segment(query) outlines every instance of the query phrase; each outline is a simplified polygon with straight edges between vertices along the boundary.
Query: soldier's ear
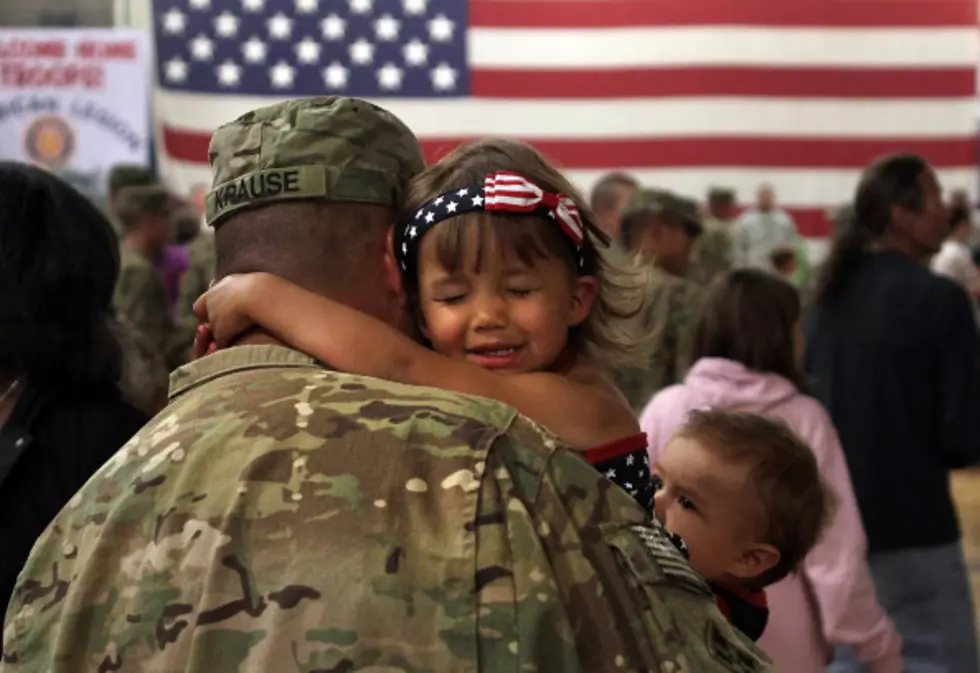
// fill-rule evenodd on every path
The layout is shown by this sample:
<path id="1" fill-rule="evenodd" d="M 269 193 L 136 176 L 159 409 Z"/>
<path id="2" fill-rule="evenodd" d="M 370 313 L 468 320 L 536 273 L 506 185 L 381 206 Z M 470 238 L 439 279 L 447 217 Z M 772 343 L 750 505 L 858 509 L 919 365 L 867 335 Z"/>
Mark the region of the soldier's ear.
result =
<path id="1" fill-rule="evenodd" d="M 386 241 L 383 265 L 385 280 L 392 290 L 400 296 L 404 296 L 404 292 L 403 279 L 397 259 L 395 255 L 394 226 L 388 228 L 386 236 Z"/>

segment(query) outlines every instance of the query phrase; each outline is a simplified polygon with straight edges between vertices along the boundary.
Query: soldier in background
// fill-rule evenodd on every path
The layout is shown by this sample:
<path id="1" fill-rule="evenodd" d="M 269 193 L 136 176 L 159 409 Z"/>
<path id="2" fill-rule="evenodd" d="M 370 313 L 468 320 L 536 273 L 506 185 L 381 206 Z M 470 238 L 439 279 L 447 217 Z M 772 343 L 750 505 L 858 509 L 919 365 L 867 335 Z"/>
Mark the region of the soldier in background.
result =
<path id="1" fill-rule="evenodd" d="M 9 608 L 1 673 L 71 673 L 95 668 L 123 673 L 143 671 L 469 671 L 483 673 L 530 670 L 542 673 L 632 671 L 771 672 L 767 658 L 721 616 L 710 590 L 639 504 L 540 426 L 493 400 L 329 371 L 303 353 L 277 345 L 271 335 L 254 330 L 232 346 L 174 372 L 169 410 L 152 421 L 91 480 L 37 541 Z M 389 238 L 410 180 L 425 167 L 419 142 L 399 120 L 383 109 L 355 99 L 332 97 L 289 101 L 246 114 L 215 131 L 210 148 L 215 187 L 208 199 L 208 222 L 216 228 L 219 275 L 248 271 L 271 272 L 406 330 L 411 324 Z"/>
<path id="2" fill-rule="evenodd" d="M 120 194 L 125 188 L 143 186 L 155 184 L 157 180 L 151 169 L 145 166 L 133 164 L 115 164 L 109 170 L 107 181 L 107 192 L 106 207 L 118 235 L 122 235 L 122 228 L 115 214 L 118 208 Z"/>
<path id="3" fill-rule="evenodd" d="M 644 367 L 625 367 L 617 373 L 617 383 L 634 409 L 640 411 L 655 392 L 681 381 L 689 366 L 694 324 L 703 296 L 702 288 L 686 277 L 692 248 L 702 232 L 702 225 L 696 202 L 663 190 L 641 188 L 635 192 L 626 209 L 622 225 L 622 243 L 647 270 L 647 307 L 635 325 L 645 340 L 649 355 Z"/>
<path id="4" fill-rule="evenodd" d="M 182 277 L 177 309 L 177 321 L 178 339 L 185 352 L 191 353 L 198 321 L 193 309 L 194 302 L 206 292 L 216 272 L 216 259 L 213 233 L 208 229 L 200 229 L 201 219 L 193 209 L 184 209 L 176 216 L 178 227 L 182 221 L 186 227 L 190 228 L 191 223 L 197 223 L 199 231 L 187 245 L 189 264 L 188 269 Z"/>
<path id="5" fill-rule="evenodd" d="M 590 205 L 596 222 L 603 231 L 608 234 L 611 240 L 605 248 L 600 248 L 601 257 L 615 269 L 628 269 L 632 260 L 620 244 L 620 230 L 622 215 L 627 203 L 638 185 L 635 179 L 625 173 L 615 172 L 603 175 L 594 185 L 590 194 Z"/>
<path id="6" fill-rule="evenodd" d="M 170 370 L 184 361 L 184 353 L 176 347 L 174 325 L 164 286 L 157 267 L 157 263 L 171 237 L 171 217 L 173 201 L 167 190 L 159 184 L 124 188 L 116 197 L 116 213 L 122 232 L 120 247 L 120 273 L 112 303 L 118 318 L 131 330 L 135 345 L 146 365 L 145 399 L 140 404 L 149 413 L 154 413 L 165 405 L 168 375 Z"/>
<path id="7" fill-rule="evenodd" d="M 734 263 L 734 245 L 732 228 L 736 214 L 735 191 L 731 189 L 712 187 L 707 194 L 706 212 L 703 218 L 703 233 L 698 239 L 692 251 L 688 277 L 703 286 L 709 285 L 715 277 L 731 269 Z"/>

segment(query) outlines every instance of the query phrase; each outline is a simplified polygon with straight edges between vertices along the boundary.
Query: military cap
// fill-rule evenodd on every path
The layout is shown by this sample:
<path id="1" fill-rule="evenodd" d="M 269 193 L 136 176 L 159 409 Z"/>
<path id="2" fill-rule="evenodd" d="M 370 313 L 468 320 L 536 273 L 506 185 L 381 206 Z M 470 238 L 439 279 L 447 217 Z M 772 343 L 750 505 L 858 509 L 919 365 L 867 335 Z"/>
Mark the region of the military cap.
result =
<path id="1" fill-rule="evenodd" d="M 117 216 L 124 225 L 130 224 L 137 218 L 144 215 L 159 215 L 170 216 L 176 203 L 169 191 L 162 185 L 157 183 L 123 188 L 119 193 L 116 210 Z"/>
<path id="2" fill-rule="evenodd" d="M 211 139 L 209 157 L 213 175 L 212 188 L 206 197 L 206 221 L 215 228 L 229 215 L 241 209 L 285 200 L 310 199 L 382 205 L 400 209 L 408 181 L 424 169 L 424 159 L 417 137 L 401 120 L 386 110 L 364 100 L 338 96 L 331 96 L 288 101 L 255 110 L 218 128 Z"/>
<path id="3" fill-rule="evenodd" d="M 110 169 L 108 177 L 108 193 L 112 196 L 116 196 L 123 189 L 127 187 L 140 186 L 152 184 L 156 182 L 156 178 L 150 168 L 145 166 L 134 164 L 115 164 Z"/>
<path id="4" fill-rule="evenodd" d="M 734 190 L 729 188 L 717 187 L 712 187 L 708 189 L 707 198 L 707 202 L 714 204 L 721 204 L 734 203 L 736 194 Z"/>
<path id="5" fill-rule="evenodd" d="M 681 222 L 690 235 L 697 236 L 702 232 L 702 223 L 697 202 L 662 189 L 650 188 L 641 188 L 634 191 L 627 204 L 624 214 L 624 218 L 634 215 L 645 214 L 661 217 L 674 218 Z"/>

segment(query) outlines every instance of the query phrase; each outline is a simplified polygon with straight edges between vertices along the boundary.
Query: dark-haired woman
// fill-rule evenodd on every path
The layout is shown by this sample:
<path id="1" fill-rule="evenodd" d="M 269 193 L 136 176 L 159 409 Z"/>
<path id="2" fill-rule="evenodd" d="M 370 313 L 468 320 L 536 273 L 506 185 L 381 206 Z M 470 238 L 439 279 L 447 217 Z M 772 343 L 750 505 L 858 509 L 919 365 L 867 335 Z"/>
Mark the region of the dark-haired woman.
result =
<path id="1" fill-rule="evenodd" d="M 24 164 L 0 162 L 0 514 L 0 606 L 6 607 L 18 573 L 35 540 L 79 487 L 140 428 L 147 418 L 126 401 L 118 385 L 123 370 L 123 351 L 115 333 L 110 306 L 119 266 L 116 238 L 108 221 L 93 204 L 60 179 Z"/>
<path id="2" fill-rule="evenodd" d="M 772 657 L 777 670 L 798 673 L 823 673 L 830 651 L 827 644 L 851 643 L 871 673 L 902 673 L 899 636 L 878 601 L 865 556 L 866 542 L 843 453 L 831 420 L 818 402 L 803 393 L 801 304 L 798 292 L 786 281 L 762 271 L 736 270 L 719 277 L 709 290 L 696 325 L 692 367 L 681 384 L 659 392 L 642 413 L 641 426 L 648 436 L 652 465 L 691 410 L 703 407 L 754 413 L 784 421 L 813 450 L 821 476 L 837 495 L 837 507 L 817 546 L 806 556 L 800 571 L 765 589 L 771 616 L 758 644 Z"/>
<path id="3" fill-rule="evenodd" d="M 814 383 L 813 391 L 828 409 L 841 436 L 868 537 L 870 563 L 880 598 L 902 633 L 908 673 L 975 673 L 978 669 L 975 628 L 956 512 L 949 488 L 949 472 L 980 461 L 980 346 L 969 297 L 953 280 L 932 274 L 926 264 L 948 235 L 948 215 L 935 174 L 924 160 L 912 154 L 880 158 L 865 171 L 856 191 L 851 219 L 838 233 L 818 283 L 817 294 L 808 319 L 806 363 Z M 858 670 L 843 652 L 838 670 Z"/>

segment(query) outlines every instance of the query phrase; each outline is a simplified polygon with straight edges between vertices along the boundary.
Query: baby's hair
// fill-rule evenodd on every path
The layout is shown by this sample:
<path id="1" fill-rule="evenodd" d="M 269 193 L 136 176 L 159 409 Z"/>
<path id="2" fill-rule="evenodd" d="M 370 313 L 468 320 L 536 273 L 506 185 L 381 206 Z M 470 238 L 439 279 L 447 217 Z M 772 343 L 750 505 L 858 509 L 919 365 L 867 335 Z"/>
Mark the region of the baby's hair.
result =
<path id="1" fill-rule="evenodd" d="M 777 564 L 751 581 L 752 588 L 762 588 L 777 582 L 796 570 L 818 541 L 834 507 L 835 497 L 821 477 L 813 452 L 785 423 L 755 414 L 712 410 L 694 410 L 676 436 L 697 441 L 706 449 L 730 464 L 744 464 L 749 466 L 749 488 L 756 497 L 765 518 L 760 530 L 761 541 L 776 547 L 781 554 Z"/>
<path id="2" fill-rule="evenodd" d="M 774 268 L 780 271 L 784 271 L 788 266 L 797 261 L 797 254 L 794 248 L 790 246 L 780 246 L 773 249 L 770 255 L 770 260 Z"/>
<path id="3" fill-rule="evenodd" d="M 570 334 L 569 343 L 583 350 L 590 359 L 608 368 L 631 362 L 639 356 L 640 345 L 631 337 L 627 322 L 639 313 L 643 305 L 642 285 L 637 274 L 611 265 L 596 249 L 608 245 L 608 237 L 596 226 L 592 212 L 580 193 L 560 171 L 534 148 L 526 143 L 505 139 L 486 139 L 462 145 L 417 176 L 410 184 L 404 213 L 414 214 L 430 200 L 450 190 L 483 183 L 485 176 L 500 171 L 510 171 L 524 176 L 543 190 L 564 194 L 575 202 L 585 226 L 586 244 L 583 248 L 583 264 L 580 271 L 572 245 L 555 221 L 523 214 L 472 212 L 441 222 L 425 235 L 437 238 L 437 253 L 440 264 L 451 273 L 468 261 L 479 269 L 485 255 L 497 250 L 530 266 L 540 259 L 555 258 L 563 260 L 570 273 L 596 276 L 597 295 L 588 318 Z M 467 231 L 477 228 L 479 241 L 475 260 L 465 260 Z M 417 278 L 408 277 L 405 282 L 409 293 L 417 300 Z"/>

